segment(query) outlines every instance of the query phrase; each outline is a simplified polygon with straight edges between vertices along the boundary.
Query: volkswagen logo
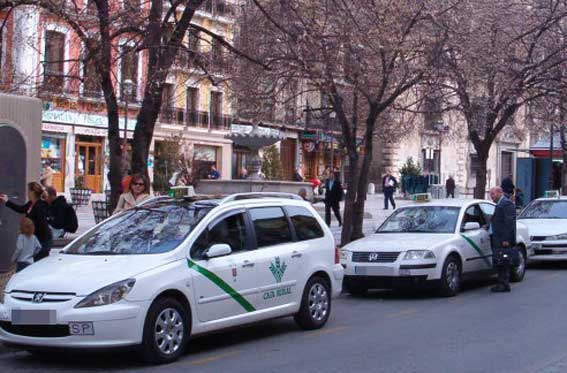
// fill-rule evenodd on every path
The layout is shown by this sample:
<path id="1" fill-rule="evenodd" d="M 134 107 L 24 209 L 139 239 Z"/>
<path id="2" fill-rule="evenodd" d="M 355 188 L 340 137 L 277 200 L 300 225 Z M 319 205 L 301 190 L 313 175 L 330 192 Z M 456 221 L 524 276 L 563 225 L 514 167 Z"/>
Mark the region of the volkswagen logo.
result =
<path id="1" fill-rule="evenodd" d="M 32 298 L 32 302 L 35 303 L 42 303 L 44 299 L 45 293 L 34 293 L 33 297 Z"/>
<path id="2" fill-rule="evenodd" d="M 378 261 L 379 259 L 379 254 L 377 253 L 370 253 L 368 257 L 368 259 L 370 262 L 374 261 Z"/>

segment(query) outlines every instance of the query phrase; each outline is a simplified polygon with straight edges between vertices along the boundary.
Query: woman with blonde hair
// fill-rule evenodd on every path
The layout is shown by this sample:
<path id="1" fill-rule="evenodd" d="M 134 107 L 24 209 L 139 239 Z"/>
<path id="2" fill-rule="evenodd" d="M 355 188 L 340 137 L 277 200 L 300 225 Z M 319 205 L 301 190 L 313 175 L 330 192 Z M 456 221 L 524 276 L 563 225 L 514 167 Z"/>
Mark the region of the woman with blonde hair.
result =
<path id="1" fill-rule="evenodd" d="M 119 199 L 117 206 L 113 213 L 114 214 L 130 209 L 138 205 L 142 202 L 146 200 L 150 197 L 149 192 L 149 182 L 148 178 L 144 175 L 138 174 L 134 174 L 131 178 L 128 190 L 128 192 L 122 194 Z"/>
<path id="2" fill-rule="evenodd" d="M 17 204 L 9 200 L 8 196 L 4 194 L 0 194 L 0 202 L 4 202 L 7 207 L 18 213 L 23 214 L 33 222 L 35 229 L 35 235 L 39 241 L 42 248 L 34 257 L 34 262 L 48 256 L 52 246 L 52 233 L 48 223 L 49 209 L 49 205 L 42 198 L 45 189 L 37 182 L 32 182 L 28 184 L 28 202 L 23 205 Z"/>
<path id="3" fill-rule="evenodd" d="M 16 249 L 12 257 L 12 261 L 15 261 L 17 266 L 16 272 L 19 272 L 34 262 L 34 256 L 40 251 L 42 247 L 36 236 L 34 235 L 35 231 L 35 227 L 33 221 L 28 218 L 23 218 L 20 223 L 20 232 L 16 242 Z"/>

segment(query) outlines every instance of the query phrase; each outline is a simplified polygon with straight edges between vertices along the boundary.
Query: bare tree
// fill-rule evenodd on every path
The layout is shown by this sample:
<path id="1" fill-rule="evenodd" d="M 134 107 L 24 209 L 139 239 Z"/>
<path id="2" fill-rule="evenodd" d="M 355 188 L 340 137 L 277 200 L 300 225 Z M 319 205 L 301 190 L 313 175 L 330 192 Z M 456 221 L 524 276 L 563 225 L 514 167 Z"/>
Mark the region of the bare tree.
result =
<path id="1" fill-rule="evenodd" d="M 487 181 L 487 162 L 491 146 L 505 127 L 513 123 L 514 116 L 523 105 L 549 93 L 549 83 L 553 78 L 552 73 L 563 61 L 561 53 L 564 43 L 547 43 L 548 37 L 554 28 L 564 19 L 566 10 L 564 2 L 553 0 L 544 2 L 505 0 L 498 1 L 482 0 L 461 0 L 451 10 L 438 19 L 438 24 L 448 37 L 440 63 L 442 76 L 440 80 L 444 90 L 448 93 L 447 103 L 461 113 L 466 122 L 468 135 L 477 153 L 479 164 L 474 192 L 475 198 L 484 198 Z"/>
<path id="2" fill-rule="evenodd" d="M 341 241 L 345 244 L 362 236 L 362 222 L 370 167 L 372 163 L 373 137 L 377 134 L 386 137 L 397 129 L 387 115 L 396 100 L 412 100 L 412 88 L 426 79 L 429 67 L 426 63 L 438 41 L 433 32 L 437 9 L 428 2 L 359 0 L 352 1 L 252 0 L 247 10 L 249 19 L 255 19 L 254 27 L 245 24 L 240 36 L 244 43 L 240 47 L 256 51 L 269 69 L 260 71 L 252 66 L 242 67 L 239 71 L 248 78 L 235 92 L 242 99 L 253 97 L 270 97 L 279 92 L 287 92 L 287 97 L 300 94 L 302 104 L 310 111 L 325 113 L 334 112 L 341 129 L 342 140 L 345 146 L 349 167 L 346 173 L 348 187 L 344 215 L 344 224 Z M 364 151 L 361 155 L 357 138 L 363 138 Z M 313 99 L 315 92 L 324 99 Z"/>

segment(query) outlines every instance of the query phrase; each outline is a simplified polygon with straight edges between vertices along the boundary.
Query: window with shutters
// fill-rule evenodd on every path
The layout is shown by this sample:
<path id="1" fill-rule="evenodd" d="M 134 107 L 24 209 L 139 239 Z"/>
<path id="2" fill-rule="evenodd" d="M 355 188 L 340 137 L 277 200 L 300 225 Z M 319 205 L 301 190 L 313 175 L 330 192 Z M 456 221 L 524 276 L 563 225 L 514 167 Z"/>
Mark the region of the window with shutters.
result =
<path id="1" fill-rule="evenodd" d="M 222 127 L 223 108 L 222 107 L 223 96 L 222 92 L 211 92 L 210 114 L 211 118 L 211 122 L 213 127 L 218 128 Z"/>
<path id="2" fill-rule="evenodd" d="M 135 102 L 137 97 L 138 69 L 138 61 L 139 55 L 134 51 L 132 47 L 125 46 L 121 48 L 122 57 L 121 55 L 120 88 L 120 96 L 123 100 L 127 95 L 124 82 L 129 80 L 133 83 L 131 91 L 128 95 L 128 100 L 131 102 Z"/>
<path id="3" fill-rule="evenodd" d="M 44 71 L 43 88 L 51 92 L 62 92 L 64 85 L 64 69 L 65 47 L 65 34 L 54 31 L 46 31 L 45 36 L 45 49 L 43 65 L 44 67 Z"/>
<path id="4" fill-rule="evenodd" d="M 100 79 L 96 70 L 96 63 L 95 59 L 89 56 L 85 50 L 84 54 L 83 67 L 83 96 L 88 97 L 101 97 L 101 90 Z"/>
<path id="5" fill-rule="evenodd" d="M 162 100 L 161 109 L 160 113 L 161 121 L 167 123 L 171 123 L 173 120 L 173 115 L 174 113 L 173 108 L 174 92 L 174 88 L 173 84 L 166 83 L 163 88 L 162 95 Z"/>
<path id="6" fill-rule="evenodd" d="M 186 104 L 187 110 L 187 126 L 197 126 L 199 122 L 199 112 L 198 108 L 199 92 L 198 88 L 191 87 L 187 89 L 187 100 Z"/>

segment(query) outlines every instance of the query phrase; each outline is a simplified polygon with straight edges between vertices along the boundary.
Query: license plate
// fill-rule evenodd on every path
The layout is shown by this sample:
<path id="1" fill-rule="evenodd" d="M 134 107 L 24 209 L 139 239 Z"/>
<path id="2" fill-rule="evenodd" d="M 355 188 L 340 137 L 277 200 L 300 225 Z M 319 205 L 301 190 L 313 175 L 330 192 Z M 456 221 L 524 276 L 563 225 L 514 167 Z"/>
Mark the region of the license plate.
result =
<path id="1" fill-rule="evenodd" d="M 95 335 L 93 322 L 69 322 L 69 327 L 71 336 L 72 335 Z"/>
<path id="2" fill-rule="evenodd" d="M 51 325 L 56 324 L 57 319 L 55 310 L 29 310 L 13 309 L 11 316 L 11 321 L 13 325 Z"/>

